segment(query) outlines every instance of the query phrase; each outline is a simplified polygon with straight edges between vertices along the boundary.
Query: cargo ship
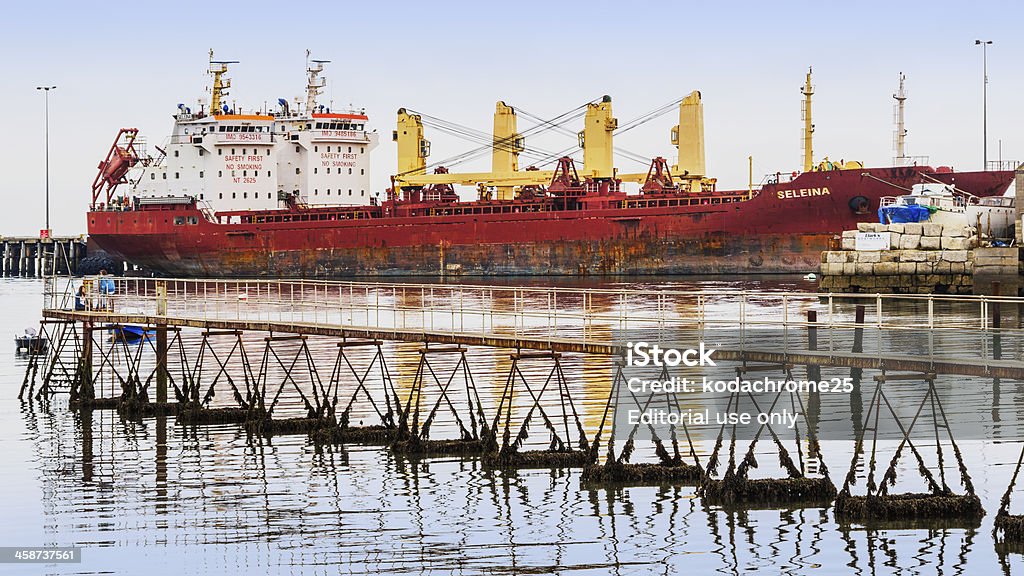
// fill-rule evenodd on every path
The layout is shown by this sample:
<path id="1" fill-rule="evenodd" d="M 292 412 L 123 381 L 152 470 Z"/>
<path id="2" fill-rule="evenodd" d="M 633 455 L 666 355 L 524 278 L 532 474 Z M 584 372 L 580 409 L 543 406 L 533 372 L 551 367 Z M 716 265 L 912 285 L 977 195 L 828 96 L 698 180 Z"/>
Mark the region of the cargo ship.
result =
<path id="1" fill-rule="evenodd" d="M 431 146 L 424 136 L 424 115 L 400 108 L 392 138 L 398 150 L 398 167 L 384 196 L 370 192 L 368 155 L 378 142 L 364 111 L 333 112 L 316 99 L 324 87 L 323 60 L 307 63 L 306 102 L 279 100 L 277 109 L 242 112 L 225 103 L 228 62 L 214 61 L 211 56 L 212 92 L 208 111 L 202 102 L 197 112 L 179 104 L 171 140 L 155 157 L 146 154 L 136 129 L 122 129 L 98 169 L 87 219 L 90 238 L 105 251 L 155 274 L 184 277 L 272 277 L 339 278 L 366 276 L 734 274 L 816 272 L 820 255 L 841 231 L 875 219 L 880 199 L 928 182 L 947 184 L 978 197 L 1004 194 L 1013 179 L 1012 170 L 965 172 L 914 164 L 872 168 L 853 162 L 812 161 L 811 76 L 804 83 L 804 170 L 771 175 L 757 187 L 723 192 L 705 172 L 702 102 L 698 91 L 678 100 L 679 124 L 670 132 L 679 157 L 674 165 L 655 157 L 646 173 L 624 174 L 614 168 L 612 139 L 619 127 L 608 96 L 580 107 L 585 126 L 578 136 L 583 155 L 581 167 L 568 155 L 557 156 L 553 170 L 519 169 L 519 155 L 528 150 L 513 107 L 497 103 L 493 132 L 483 151 L 492 155 L 491 172 L 453 173 L 443 165 L 426 165 Z M 455 186 L 476 186 L 477 199 L 461 200 Z"/>

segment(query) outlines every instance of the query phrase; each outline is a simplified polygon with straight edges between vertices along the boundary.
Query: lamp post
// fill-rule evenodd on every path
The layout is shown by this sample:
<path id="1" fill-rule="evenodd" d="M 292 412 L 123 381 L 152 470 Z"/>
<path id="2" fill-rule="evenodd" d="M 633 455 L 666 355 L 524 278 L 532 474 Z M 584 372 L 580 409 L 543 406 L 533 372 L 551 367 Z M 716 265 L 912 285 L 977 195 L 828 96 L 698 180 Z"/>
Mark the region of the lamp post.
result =
<path id="1" fill-rule="evenodd" d="M 981 45 L 983 49 L 983 170 L 987 170 L 987 86 L 988 82 L 987 71 L 987 46 L 993 44 L 993 40 L 976 40 L 974 45 Z"/>
<path id="2" fill-rule="evenodd" d="M 50 229 L 49 206 L 49 145 L 48 138 L 49 134 L 48 129 L 48 97 L 49 91 L 56 89 L 56 86 L 37 86 L 36 89 L 44 91 L 44 117 L 45 161 L 45 228 L 49 236 Z"/>

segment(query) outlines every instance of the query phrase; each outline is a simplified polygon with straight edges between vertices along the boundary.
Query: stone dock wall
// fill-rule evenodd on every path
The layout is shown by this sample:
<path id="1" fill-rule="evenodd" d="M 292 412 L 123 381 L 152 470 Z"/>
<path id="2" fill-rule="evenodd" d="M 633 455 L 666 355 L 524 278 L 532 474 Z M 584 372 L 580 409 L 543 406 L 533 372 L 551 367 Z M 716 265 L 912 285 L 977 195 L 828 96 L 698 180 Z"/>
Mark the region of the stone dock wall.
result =
<path id="1" fill-rule="evenodd" d="M 979 247 L 979 239 L 975 228 L 966 226 L 947 226 L 935 223 L 880 224 L 860 223 L 857 230 L 843 232 L 841 250 L 822 252 L 820 286 L 821 290 L 837 292 L 969 294 L 975 292 L 976 276 L 1018 276 L 1020 254 L 1016 247 Z M 873 242 L 889 249 L 864 250 L 866 234 L 874 235 Z"/>

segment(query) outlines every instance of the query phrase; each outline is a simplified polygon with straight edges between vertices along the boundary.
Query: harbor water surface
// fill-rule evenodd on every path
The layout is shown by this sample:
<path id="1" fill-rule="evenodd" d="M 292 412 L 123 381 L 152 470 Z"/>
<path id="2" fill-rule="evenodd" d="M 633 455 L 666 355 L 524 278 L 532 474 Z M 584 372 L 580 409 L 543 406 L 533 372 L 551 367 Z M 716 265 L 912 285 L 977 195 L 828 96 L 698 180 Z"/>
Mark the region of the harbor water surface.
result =
<path id="1" fill-rule="evenodd" d="M 39 402 L 20 402 L 16 397 L 28 360 L 15 354 L 10 337 L 39 322 L 42 282 L 12 279 L 0 281 L 1 318 L 10 342 L 0 357 L 0 456 L 0 546 L 81 546 L 81 564 L 0 566 L 1 574 L 521 574 L 739 574 L 756 570 L 790 574 L 1006 574 L 1023 569 L 1022 556 L 1000 554 L 992 538 L 992 521 L 1021 449 L 1017 442 L 970 439 L 961 441 L 978 492 L 988 513 L 979 528 L 963 528 L 924 524 L 913 529 L 837 525 L 830 508 L 728 510 L 703 503 L 692 487 L 630 487 L 611 489 L 582 486 L 578 469 L 503 471 L 485 469 L 477 459 L 449 457 L 409 461 L 381 446 L 355 444 L 317 448 L 305 436 L 249 437 L 239 425 L 183 427 L 168 419 L 124 420 L 112 411 L 94 411 L 90 417 L 69 410 L 66 395 Z M 999 414 L 1015 414 L 1024 409 L 1023 383 L 976 380 L 962 386 L 961 413 L 984 415 L 993 439 L 1001 436 Z M 715 280 L 700 285 L 704 288 L 801 290 L 814 286 L 792 277 L 771 279 Z M 834 442 L 826 448 L 836 481 L 840 481 L 853 450 L 848 443 Z M 583 395 L 596 406 L 606 388 Z M 569 378 L 582 367 L 567 366 Z"/>

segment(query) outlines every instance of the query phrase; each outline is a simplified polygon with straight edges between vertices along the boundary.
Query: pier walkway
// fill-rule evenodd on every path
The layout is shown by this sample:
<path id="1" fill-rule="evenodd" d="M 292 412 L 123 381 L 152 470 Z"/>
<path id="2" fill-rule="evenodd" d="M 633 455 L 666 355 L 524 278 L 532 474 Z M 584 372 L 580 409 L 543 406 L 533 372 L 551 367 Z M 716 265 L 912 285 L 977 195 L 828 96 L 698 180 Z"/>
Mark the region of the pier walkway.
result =
<path id="1" fill-rule="evenodd" d="M 625 339 L 704 341 L 717 348 L 716 358 L 726 360 L 910 371 L 1024 379 L 1024 298 L 991 296 L 847 295 L 781 292 L 750 292 L 570 288 L 458 284 L 374 283 L 288 280 L 193 280 L 117 279 L 113 295 L 101 295 L 90 289 L 85 312 L 73 310 L 77 281 L 50 279 L 43 311 L 45 319 L 84 323 L 96 327 L 108 324 L 325 336 L 343 339 L 363 339 L 609 355 L 621 355 Z"/>

